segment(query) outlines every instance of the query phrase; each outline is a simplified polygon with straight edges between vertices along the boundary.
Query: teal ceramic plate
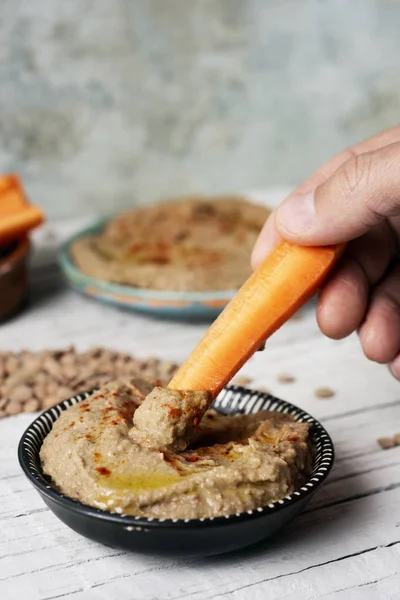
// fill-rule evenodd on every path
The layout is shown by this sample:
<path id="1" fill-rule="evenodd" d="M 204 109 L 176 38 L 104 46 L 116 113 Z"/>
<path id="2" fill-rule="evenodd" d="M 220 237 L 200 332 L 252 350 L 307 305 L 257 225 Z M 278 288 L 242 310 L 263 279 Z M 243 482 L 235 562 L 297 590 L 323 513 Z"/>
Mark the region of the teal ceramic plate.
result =
<path id="1" fill-rule="evenodd" d="M 64 276 L 70 285 L 78 292 L 92 298 L 115 306 L 164 317 L 172 317 L 186 319 L 214 319 L 222 310 L 235 294 L 236 290 L 208 292 L 166 292 L 116 284 L 91 278 L 78 269 L 71 257 L 70 252 L 71 244 L 77 239 L 84 236 L 99 233 L 104 225 L 103 221 L 83 230 L 68 239 L 62 246 L 59 253 L 59 265 Z"/>

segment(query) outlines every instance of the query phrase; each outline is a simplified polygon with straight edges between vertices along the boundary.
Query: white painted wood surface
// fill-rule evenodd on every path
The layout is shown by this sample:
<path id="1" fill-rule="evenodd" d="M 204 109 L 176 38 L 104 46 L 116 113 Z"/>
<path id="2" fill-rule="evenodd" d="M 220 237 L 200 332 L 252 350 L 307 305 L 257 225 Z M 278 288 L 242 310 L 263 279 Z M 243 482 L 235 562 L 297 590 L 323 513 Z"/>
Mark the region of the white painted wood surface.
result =
<path id="1" fill-rule="evenodd" d="M 337 600 L 399 599 L 400 592 L 400 447 L 384 451 L 376 444 L 376 438 L 400 432 L 400 387 L 384 367 L 369 363 L 362 355 L 355 336 L 341 342 L 330 341 L 320 334 L 315 323 L 314 308 L 310 305 L 302 311 L 301 317 L 286 324 L 269 342 L 265 351 L 256 355 L 241 371 L 251 377 L 253 386 L 267 386 L 273 393 L 297 404 L 322 420 L 333 437 L 337 454 L 336 464 L 330 478 L 306 510 L 273 541 L 234 554 L 202 560 L 165 560 L 112 550 L 82 538 L 62 524 L 46 507 L 20 471 L 16 456 L 17 443 L 33 415 L 22 415 L 0 420 L 0 599 L 7 600 L 23 597 L 32 600 L 68 599 L 75 600 L 262 600 L 327 598 Z M 0 349 L 59 347 L 75 344 L 80 350 L 95 345 L 105 345 L 141 356 L 156 355 L 166 359 L 182 361 L 205 330 L 206 325 L 164 321 L 116 310 L 81 297 L 66 288 L 49 261 L 49 252 L 66 231 L 76 228 L 77 222 L 61 227 L 47 226 L 40 234 L 32 281 L 32 303 L 24 313 L 0 328 Z M 329 385 L 336 393 L 333 398 L 322 400 L 314 397 L 314 389 Z M 278 383 L 278 375 L 289 372 L 296 380 L 291 384 Z"/>

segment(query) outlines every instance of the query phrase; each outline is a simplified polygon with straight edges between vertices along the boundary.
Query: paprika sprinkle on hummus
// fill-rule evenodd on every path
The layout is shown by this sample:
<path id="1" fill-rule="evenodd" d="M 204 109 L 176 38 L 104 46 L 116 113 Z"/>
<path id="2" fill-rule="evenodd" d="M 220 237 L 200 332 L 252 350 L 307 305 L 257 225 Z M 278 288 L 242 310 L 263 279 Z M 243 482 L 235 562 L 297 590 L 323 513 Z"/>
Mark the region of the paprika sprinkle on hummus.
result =
<path id="1" fill-rule="evenodd" d="M 119 513 L 156 518 L 189 519 L 227 515 L 257 508 L 285 497 L 300 487 L 311 473 L 312 457 L 309 439 L 309 424 L 294 421 L 290 415 L 267 411 L 249 415 L 226 416 L 208 408 L 210 398 L 207 392 L 183 392 L 157 387 L 148 394 L 149 383 L 136 378 L 134 382 L 111 382 L 87 399 L 63 411 L 44 441 L 40 453 L 43 469 L 62 493 L 91 506 Z"/>

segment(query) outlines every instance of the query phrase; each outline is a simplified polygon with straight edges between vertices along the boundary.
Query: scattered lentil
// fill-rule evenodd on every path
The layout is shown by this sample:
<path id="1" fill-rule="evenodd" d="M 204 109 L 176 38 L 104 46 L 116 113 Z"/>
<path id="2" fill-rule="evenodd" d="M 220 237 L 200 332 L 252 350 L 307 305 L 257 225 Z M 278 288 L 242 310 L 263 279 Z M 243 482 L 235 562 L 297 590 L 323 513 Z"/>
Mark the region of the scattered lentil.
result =
<path id="1" fill-rule="evenodd" d="M 162 385 L 166 385 L 179 366 L 169 361 L 163 361 L 151 356 L 147 361 L 139 360 L 132 356 L 102 347 L 93 348 L 85 352 L 79 353 L 72 347 L 63 349 L 32 352 L 25 350 L 18 353 L 8 352 L 0 352 L 0 418 L 22 412 L 33 412 L 49 408 L 58 402 L 79 393 L 92 389 L 113 379 L 132 379 L 145 375 L 152 383 L 156 380 Z"/>
<path id="2" fill-rule="evenodd" d="M 379 444 L 382 449 L 388 449 L 393 448 L 396 444 L 394 438 L 384 437 L 377 439 L 377 443 Z"/>
<path id="3" fill-rule="evenodd" d="M 234 378 L 233 382 L 235 385 L 244 386 L 245 386 L 251 383 L 252 379 L 246 376 L 238 376 Z"/>
<path id="4" fill-rule="evenodd" d="M 270 391 L 267 387 L 263 386 L 259 386 L 258 388 L 257 386 L 257 391 L 263 392 L 264 393 L 268 393 L 269 395 Z"/>
<path id="5" fill-rule="evenodd" d="M 318 398 L 322 399 L 329 398 L 335 395 L 335 393 L 331 388 L 327 387 L 320 387 L 315 390 L 315 396 Z"/>
<path id="6" fill-rule="evenodd" d="M 292 383 L 296 380 L 295 379 L 292 375 L 288 374 L 282 374 L 278 376 L 278 381 L 281 383 Z"/>

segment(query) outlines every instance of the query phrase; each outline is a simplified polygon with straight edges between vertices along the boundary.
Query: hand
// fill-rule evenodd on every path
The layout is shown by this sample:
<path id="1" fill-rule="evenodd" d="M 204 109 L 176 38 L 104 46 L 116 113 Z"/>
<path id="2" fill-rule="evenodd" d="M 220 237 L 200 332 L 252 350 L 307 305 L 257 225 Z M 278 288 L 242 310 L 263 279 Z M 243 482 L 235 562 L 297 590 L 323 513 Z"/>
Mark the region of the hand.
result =
<path id="1" fill-rule="evenodd" d="M 358 329 L 363 351 L 370 360 L 389 365 L 394 376 L 400 379 L 400 259 L 400 235 L 400 126 L 396 126 L 350 148 L 329 161 L 296 189 L 267 220 L 253 250 L 252 265 L 256 267 L 281 237 L 302 245 L 324 245 L 349 241 L 345 252 L 337 267 L 322 289 L 317 308 L 317 321 L 322 332 L 333 339 L 342 339 Z"/>

